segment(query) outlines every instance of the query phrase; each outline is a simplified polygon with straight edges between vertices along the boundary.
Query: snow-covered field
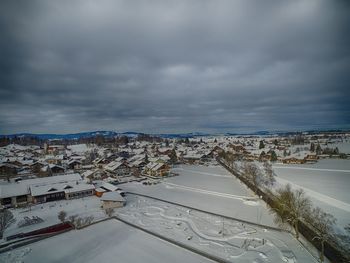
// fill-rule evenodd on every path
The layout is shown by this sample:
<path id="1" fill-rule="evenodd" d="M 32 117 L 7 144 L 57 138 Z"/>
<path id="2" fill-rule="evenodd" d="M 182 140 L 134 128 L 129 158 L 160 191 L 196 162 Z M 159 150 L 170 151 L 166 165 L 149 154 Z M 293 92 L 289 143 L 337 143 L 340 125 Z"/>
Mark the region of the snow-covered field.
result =
<path id="1" fill-rule="evenodd" d="M 233 262 L 304 262 L 317 262 L 295 239 L 291 234 L 244 223 L 238 221 L 220 217 L 155 200 L 148 198 L 128 195 L 127 200 L 128 204 L 125 208 L 118 209 L 117 216 L 125 220 L 159 234 L 221 258 Z"/>
<path id="2" fill-rule="evenodd" d="M 324 159 L 314 164 L 294 165 L 285 165 L 279 164 L 272 166 L 277 176 L 277 181 L 282 184 L 290 183 L 295 188 L 302 188 L 312 200 L 315 205 L 320 207 L 337 218 L 337 224 L 339 227 L 343 227 L 350 222 L 350 160 L 328 159 Z"/>
<path id="3" fill-rule="evenodd" d="M 255 223 L 265 224 L 271 226 L 276 226 L 273 221 L 273 217 L 269 212 L 264 202 L 260 200 L 244 185 L 223 168 L 219 166 L 211 166 L 213 167 L 184 165 L 173 170 L 180 175 L 179 176 L 168 178 L 156 185 L 144 185 L 136 182 L 119 185 L 123 190 L 147 195 L 193 207 L 211 212 L 233 217 Z"/>
<path id="4" fill-rule="evenodd" d="M 125 220 L 162 235 L 229 261 L 250 262 L 260 263 L 265 262 L 316 262 L 313 258 L 291 234 L 228 219 L 193 210 L 148 198 L 127 195 L 127 206 L 116 210 L 115 215 Z M 0 262 L 91 262 L 95 261 L 108 262 L 114 261 L 123 262 L 164 262 L 164 258 L 169 262 L 207 262 L 207 259 L 154 237 L 115 220 L 109 220 L 86 228 L 82 230 L 75 230 L 22 247 L 0 255 Z M 223 168 L 219 166 L 196 166 L 184 165 L 173 169 L 179 176 L 168 178 L 155 185 L 146 185 L 136 182 L 119 185 L 124 190 L 144 194 L 211 212 L 229 216 L 252 222 L 277 227 L 273 222 L 273 217 L 269 212 L 264 203 L 260 200 L 244 185 Z M 76 215 L 83 217 L 94 215 L 95 221 L 106 217 L 103 211 L 98 197 L 94 196 L 81 199 L 59 201 L 32 206 L 30 212 L 28 208 L 11 210 L 18 221 L 5 231 L 5 237 L 16 233 L 29 231 L 58 223 L 57 213 L 62 210 L 67 211 L 67 216 Z M 43 219 L 42 223 L 20 228 L 16 224 L 26 216 L 37 216 Z"/>
<path id="5" fill-rule="evenodd" d="M 344 141 L 342 142 L 328 143 L 327 147 L 331 147 L 333 148 L 338 147 L 340 153 L 343 153 L 350 154 L 350 141 Z"/>
<path id="6" fill-rule="evenodd" d="M 19 262 L 33 263 L 64 262 L 86 263 L 107 262 L 120 262 L 124 263 L 147 262 L 175 262 L 186 262 L 190 263 L 213 262 L 203 257 L 176 246 L 113 219 L 87 227 L 81 230 L 75 230 L 53 237 L 1 254 L 0 255 L 0 262 L 6 262 L 10 263 Z"/>
<path id="7" fill-rule="evenodd" d="M 27 232 L 60 223 L 58 217 L 58 213 L 63 210 L 67 213 L 67 218 L 72 215 L 77 215 L 80 217 L 84 217 L 93 216 L 95 221 L 105 218 L 106 216 L 104 212 L 101 208 L 101 202 L 98 197 L 94 196 L 90 196 L 79 199 L 67 200 L 63 200 L 54 202 L 50 202 L 42 204 L 34 205 L 30 208 L 12 209 L 11 210 L 16 220 L 16 222 L 9 227 L 9 228 L 5 230 L 4 237 L 18 233 L 23 232 Z M 18 223 L 23 220 L 26 216 L 30 218 L 33 216 L 37 216 L 44 220 L 43 222 L 23 227 L 18 227 Z"/>

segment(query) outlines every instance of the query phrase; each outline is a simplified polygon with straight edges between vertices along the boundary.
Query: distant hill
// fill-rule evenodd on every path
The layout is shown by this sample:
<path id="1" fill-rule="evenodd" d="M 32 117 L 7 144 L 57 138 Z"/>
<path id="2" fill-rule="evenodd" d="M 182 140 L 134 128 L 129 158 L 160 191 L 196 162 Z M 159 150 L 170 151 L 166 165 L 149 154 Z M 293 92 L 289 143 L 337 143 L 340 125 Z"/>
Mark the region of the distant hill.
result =
<path id="1" fill-rule="evenodd" d="M 71 140 L 75 139 L 97 137 L 95 136 L 101 135 L 107 137 L 126 136 L 131 138 L 136 137 L 141 134 L 145 134 L 146 133 L 132 132 L 133 131 L 120 133 L 112 131 L 94 131 L 90 132 L 85 132 L 69 134 L 44 134 L 24 133 L 5 135 L 0 135 L 0 139 L 5 137 L 9 138 L 20 137 L 35 137 L 44 140 L 62 140 L 67 139 Z M 251 135 L 260 136 L 283 135 L 294 135 L 300 132 L 275 131 L 256 131 L 258 132 L 248 133 L 204 133 L 200 132 L 182 133 L 172 133 L 152 134 L 149 135 L 165 138 L 190 138 L 208 136 L 220 136 L 218 135 L 233 136 L 241 135 L 244 136 Z M 330 133 L 339 132 L 344 132 L 344 130 L 327 130 L 323 131 L 317 130 L 312 130 L 308 131 L 303 131 L 310 134 L 324 132 Z"/>
<path id="2" fill-rule="evenodd" d="M 42 134 L 24 133 L 5 135 L 0 135 L 0 137 L 6 137 L 10 138 L 19 137 L 35 137 L 44 140 L 49 140 L 76 139 L 94 137 L 100 135 L 104 136 L 105 137 L 112 137 L 120 135 L 121 134 L 111 131 L 94 131 L 92 132 L 86 132 L 70 134 Z"/>

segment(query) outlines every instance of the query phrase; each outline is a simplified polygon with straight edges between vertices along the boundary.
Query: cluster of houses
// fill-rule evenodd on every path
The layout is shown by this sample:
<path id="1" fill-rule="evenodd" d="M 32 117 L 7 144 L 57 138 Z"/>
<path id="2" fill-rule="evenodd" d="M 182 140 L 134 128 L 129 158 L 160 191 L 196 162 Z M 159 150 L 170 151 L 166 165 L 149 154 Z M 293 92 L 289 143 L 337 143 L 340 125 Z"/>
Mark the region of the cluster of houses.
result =
<path id="1" fill-rule="evenodd" d="M 102 181 L 96 184 L 90 184 L 83 180 L 80 174 L 76 173 L 72 173 L 41 178 L 36 178 L 20 180 L 13 182 L 0 182 L 0 202 L 1 206 L 6 208 L 11 207 L 22 207 L 31 204 L 37 204 L 61 200 L 68 200 L 86 197 L 95 195 L 101 198 L 103 208 L 114 208 L 122 206 L 126 203 L 124 197 L 125 193 L 118 187 L 109 183 Z"/>
<path id="2" fill-rule="evenodd" d="M 5 207 L 15 207 L 64 199 L 80 198 L 85 196 L 96 195 L 102 198 L 109 192 L 118 192 L 117 184 L 147 177 L 157 178 L 169 175 L 171 166 L 176 163 L 181 162 L 195 163 L 204 161 L 204 157 L 208 151 L 207 147 L 189 147 L 180 144 L 175 150 L 173 145 L 169 146 L 161 143 L 136 142 L 117 147 L 98 147 L 94 145 L 79 144 L 66 146 L 57 144 L 38 146 L 24 146 L 12 144 L 0 148 L 0 204 Z M 122 199 L 122 196 L 115 199 Z"/>
<path id="3" fill-rule="evenodd" d="M 274 161 L 287 164 L 297 164 L 312 163 L 316 162 L 320 159 L 329 158 L 345 158 L 350 157 L 349 153 L 338 154 L 329 153 L 325 153 L 325 151 L 318 152 L 314 149 L 312 149 L 311 144 L 315 145 L 319 145 L 320 149 L 332 149 L 336 152 L 338 152 L 337 144 L 347 140 L 348 136 L 342 138 L 339 142 L 326 138 L 328 139 L 313 138 L 316 136 L 306 136 L 305 142 L 300 144 L 293 144 L 288 137 L 280 137 L 246 137 L 226 139 L 225 142 L 218 143 L 218 147 L 220 147 L 222 151 L 228 152 L 239 159 L 247 161 Z"/>
<path id="4" fill-rule="evenodd" d="M 99 180 L 109 178 L 109 180 L 122 180 L 126 177 L 155 176 L 166 176 L 169 172 L 171 165 L 178 163 L 204 163 L 212 157 L 212 147 L 211 143 L 200 143 L 192 145 L 180 144 L 151 143 L 144 141 L 136 141 L 123 146 L 99 147 L 92 145 L 80 144 L 67 146 L 63 145 L 55 144 L 50 145 L 46 144 L 41 148 L 38 146 L 23 146 L 11 144 L 4 147 L 0 148 L 0 178 L 9 180 L 11 178 L 47 177 L 70 172 L 77 172 L 92 180 Z"/>
<path id="5" fill-rule="evenodd" d="M 78 198 L 95 194 L 101 197 L 108 192 L 114 192 L 118 190 L 115 185 L 134 180 L 138 181 L 146 177 L 157 178 L 169 175 L 173 165 L 178 163 L 197 164 L 215 163 L 215 158 L 223 152 L 228 152 L 239 159 L 250 161 L 263 161 L 272 160 L 277 162 L 298 164 L 308 162 L 315 162 L 320 158 L 330 157 L 310 149 L 310 143 L 314 142 L 320 144 L 324 147 L 333 142 L 326 137 L 318 137 L 313 135 L 306 138 L 305 143 L 294 145 L 288 137 L 226 136 L 193 138 L 189 140 L 162 140 L 158 142 L 153 142 L 133 140 L 123 145 L 108 145 L 98 146 L 94 144 L 86 144 L 64 145 L 51 143 L 43 146 L 24 146 L 12 144 L 0 148 L 0 201 L 3 206 L 16 206 L 28 203 L 39 203 L 63 199 Z M 348 139 L 342 136 L 341 140 Z"/>

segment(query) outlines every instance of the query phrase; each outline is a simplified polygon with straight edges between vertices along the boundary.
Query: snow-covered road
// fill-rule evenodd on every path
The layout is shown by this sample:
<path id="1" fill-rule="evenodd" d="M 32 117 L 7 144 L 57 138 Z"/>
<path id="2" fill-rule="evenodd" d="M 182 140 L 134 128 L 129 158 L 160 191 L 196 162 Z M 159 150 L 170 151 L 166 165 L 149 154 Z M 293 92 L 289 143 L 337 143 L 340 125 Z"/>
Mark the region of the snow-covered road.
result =
<path id="1" fill-rule="evenodd" d="M 227 175 L 214 173 L 210 173 L 201 171 L 194 170 L 192 169 L 178 168 L 174 168 L 173 171 L 177 171 L 188 172 L 197 174 L 201 174 L 211 176 L 216 177 L 231 178 L 233 176 Z"/>
<path id="2" fill-rule="evenodd" d="M 333 172 L 339 172 L 350 173 L 350 170 L 333 169 L 317 168 L 300 167 L 290 166 L 274 166 L 274 169 L 288 169 L 303 170 L 316 171 Z"/>

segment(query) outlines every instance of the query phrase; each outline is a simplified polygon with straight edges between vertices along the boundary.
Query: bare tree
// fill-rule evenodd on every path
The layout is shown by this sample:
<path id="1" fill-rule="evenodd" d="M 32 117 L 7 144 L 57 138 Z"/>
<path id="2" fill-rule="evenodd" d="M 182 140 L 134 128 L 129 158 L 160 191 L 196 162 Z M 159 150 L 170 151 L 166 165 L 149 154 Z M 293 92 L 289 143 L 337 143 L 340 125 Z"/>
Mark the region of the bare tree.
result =
<path id="1" fill-rule="evenodd" d="M 316 239 L 320 240 L 321 246 L 320 261 L 324 263 L 324 245 L 325 241 L 331 239 L 334 235 L 333 225 L 337 222 L 333 215 L 330 214 L 325 212 L 321 209 L 322 208 L 317 207 L 312 210 L 312 211 L 307 218 L 307 220 L 311 225 L 314 229 L 316 233 L 316 236 L 312 239 Z"/>
<path id="2" fill-rule="evenodd" d="M 58 218 L 62 223 L 65 222 L 65 221 L 67 214 L 66 212 L 62 210 L 62 212 L 61 210 L 58 214 Z"/>
<path id="3" fill-rule="evenodd" d="M 94 176 L 95 175 L 91 174 L 87 176 L 88 182 L 90 184 L 92 184 L 94 177 Z"/>
<path id="4" fill-rule="evenodd" d="M 84 226 L 89 225 L 93 222 L 94 218 L 93 216 L 87 216 L 89 217 L 85 217 L 83 220 L 83 224 Z"/>
<path id="5" fill-rule="evenodd" d="M 13 223 L 15 222 L 15 219 L 11 211 L 6 209 L 4 209 L 0 211 L 0 239 L 4 238 L 3 237 L 3 234 L 5 230 L 6 229 Z"/>
<path id="6" fill-rule="evenodd" d="M 226 156 L 224 157 L 226 157 L 226 161 L 229 167 L 229 168 L 233 169 L 234 167 L 235 156 L 231 153 L 227 152 Z"/>
<path id="7" fill-rule="evenodd" d="M 111 208 L 107 208 L 104 210 L 105 214 L 109 217 L 113 217 L 112 216 L 114 212 L 115 211 Z"/>
<path id="8" fill-rule="evenodd" d="M 265 177 L 264 184 L 267 186 L 272 186 L 275 182 L 276 181 L 274 173 L 272 168 L 272 164 L 271 163 L 266 161 L 265 163 L 264 161 L 264 165 Z"/>
<path id="9" fill-rule="evenodd" d="M 73 215 L 69 216 L 68 220 L 73 224 L 75 224 L 76 218 L 77 220 L 78 215 Z"/>
<path id="10" fill-rule="evenodd" d="M 79 229 L 83 224 L 83 222 L 82 218 L 78 217 L 78 219 L 77 217 L 74 223 L 75 227 Z"/>
<path id="11" fill-rule="evenodd" d="M 236 171 L 240 170 L 239 169 L 238 163 L 234 160 L 232 164 L 232 170 Z"/>
<path id="12" fill-rule="evenodd" d="M 261 174 L 259 168 L 253 163 L 245 163 L 244 168 L 244 176 L 253 184 L 254 190 L 255 194 L 261 182 Z"/>
<path id="13" fill-rule="evenodd" d="M 304 192 L 301 188 L 295 191 L 292 191 L 291 187 L 288 183 L 285 187 L 277 190 L 276 202 L 275 204 L 276 206 L 275 211 L 277 212 L 277 216 L 282 217 L 281 221 L 285 222 L 289 222 L 293 227 L 295 231 L 296 237 L 298 240 L 299 234 L 298 225 L 300 221 L 304 219 L 306 214 L 311 210 L 311 203 L 310 199 L 306 197 Z"/>

